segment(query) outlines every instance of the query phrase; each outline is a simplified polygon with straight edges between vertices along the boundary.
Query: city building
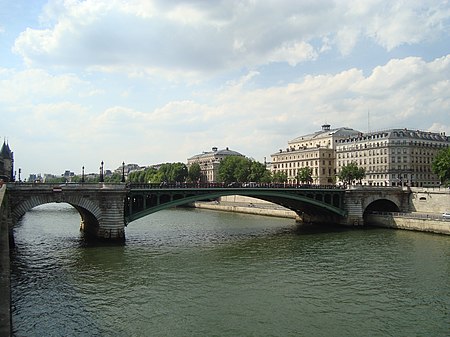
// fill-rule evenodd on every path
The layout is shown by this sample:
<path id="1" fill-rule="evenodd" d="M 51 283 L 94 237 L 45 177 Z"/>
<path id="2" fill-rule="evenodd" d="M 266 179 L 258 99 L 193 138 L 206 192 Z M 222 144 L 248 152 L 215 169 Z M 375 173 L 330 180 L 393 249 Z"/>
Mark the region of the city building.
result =
<path id="1" fill-rule="evenodd" d="M 201 182 L 207 182 L 214 183 L 220 181 L 219 176 L 219 166 L 221 161 L 225 158 L 229 156 L 244 156 L 238 152 L 229 149 L 228 147 L 219 151 L 217 147 L 213 147 L 211 151 L 202 153 L 188 158 L 187 162 L 187 166 L 189 169 L 192 164 L 197 163 L 199 164 L 201 172 Z"/>
<path id="2" fill-rule="evenodd" d="M 6 182 L 9 182 L 14 181 L 14 156 L 8 144 L 4 141 L 0 151 L 0 179 Z"/>
<path id="3" fill-rule="evenodd" d="M 331 129 L 329 124 L 323 124 L 321 130 L 311 134 L 300 136 L 288 142 L 288 146 L 285 150 L 281 149 L 278 152 L 271 155 L 271 163 L 270 168 L 273 174 L 279 172 L 285 173 L 287 177 L 288 183 L 300 183 L 297 179 L 297 175 L 300 169 L 308 166 L 312 171 L 313 184 L 324 185 L 335 184 L 336 162 L 335 150 L 336 146 L 340 140 L 357 136 L 361 132 L 345 127 Z"/>
<path id="4" fill-rule="evenodd" d="M 450 145 L 450 138 L 443 133 L 436 133 L 418 130 L 402 129 L 391 129 L 382 131 L 362 133 L 339 140 L 336 146 L 336 164 L 337 174 L 341 171 L 342 167 L 352 162 L 356 163 L 358 167 L 364 167 L 367 176 L 362 181 L 362 185 L 383 186 L 407 186 L 426 187 L 439 186 L 440 182 L 437 176 L 432 171 L 432 163 L 434 158 L 439 151 Z"/>

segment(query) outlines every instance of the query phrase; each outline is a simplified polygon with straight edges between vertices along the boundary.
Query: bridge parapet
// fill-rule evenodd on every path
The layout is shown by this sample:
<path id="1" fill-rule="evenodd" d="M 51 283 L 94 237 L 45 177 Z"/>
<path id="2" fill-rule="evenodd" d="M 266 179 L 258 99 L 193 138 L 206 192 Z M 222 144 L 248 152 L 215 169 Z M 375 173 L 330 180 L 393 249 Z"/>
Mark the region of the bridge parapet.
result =
<path id="1" fill-rule="evenodd" d="M 408 188 L 396 187 L 383 187 L 361 186 L 354 186 L 346 190 L 345 197 L 345 208 L 347 212 L 346 218 L 343 218 L 343 224 L 348 225 L 364 225 L 364 219 L 367 213 L 374 211 L 385 211 L 408 212 L 410 211 L 410 196 L 411 192 Z"/>
<path id="2" fill-rule="evenodd" d="M 124 184 L 63 184 L 59 185 L 51 184 L 28 184 L 17 183 L 13 184 L 8 184 L 7 189 L 12 216 L 13 224 L 17 222 L 27 211 L 37 206 L 48 203 L 59 203 L 64 202 L 70 204 L 80 213 L 81 219 L 80 229 L 91 235 L 100 238 L 115 240 L 123 240 L 125 235 L 124 230 L 124 201 L 127 191 Z"/>
<path id="3" fill-rule="evenodd" d="M 114 240 L 123 240 L 125 236 L 124 228 L 127 223 L 160 210 L 203 200 L 214 200 L 222 196 L 239 195 L 257 198 L 283 206 L 295 212 L 302 218 L 312 222 L 338 223 L 348 225 L 362 225 L 367 211 L 409 211 L 409 197 L 410 191 L 399 188 L 387 188 L 361 187 L 346 189 L 331 186 L 295 185 L 233 186 L 221 187 L 208 185 L 202 186 L 179 184 L 172 186 L 164 184 L 129 185 L 121 184 L 33 184 L 11 183 L 6 185 L 12 222 L 15 223 L 31 208 L 44 204 L 65 202 L 77 209 L 81 217 L 80 228 L 98 238 Z"/>

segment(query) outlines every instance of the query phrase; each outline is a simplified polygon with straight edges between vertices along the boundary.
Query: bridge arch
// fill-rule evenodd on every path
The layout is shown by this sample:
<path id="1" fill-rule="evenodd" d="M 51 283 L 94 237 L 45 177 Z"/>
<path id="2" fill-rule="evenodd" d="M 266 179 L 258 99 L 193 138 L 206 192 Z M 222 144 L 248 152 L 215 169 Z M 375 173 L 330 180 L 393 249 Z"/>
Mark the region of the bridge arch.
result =
<path id="1" fill-rule="evenodd" d="M 29 196 L 23 195 L 17 200 L 14 199 L 10 201 L 11 205 L 11 216 L 14 225 L 29 211 L 35 207 L 46 204 L 53 203 L 65 203 L 70 205 L 76 209 L 80 215 L 81 219 L 80 228 L 88 232 L 95 232 L 99 225 L 99 220 L 101 217 L 101 211 L 98 205 L 88 199 L 73 195 L 63 197 L 58 194 L 38 194 Z"/>
<path id="2" fill-rule="evenodd" d="M 287 208 L 295 212 L 300 216 L 306 214 L 317 217 L 341 217 L 345 215 L 345 211 L 341 207 L 343 196 L 332 191 L 318 192 L 314 193 L 310 192 L 306 193 L 294 189 L 293 193 L 271 189 L 209 189 L 200 193 L 195 193 L 192 191 L 172 191 L 168 190 L 153 191 L 149 190 L 145 191 L 131 191 L 127 199 L 125 209 L 125 218 L 128 223 L 161 210 L 192 203 L 196 201 L 209 200 L 213 200 L 219 197 L 224 196 L 238 195 L 251 197 L 271 202 Z"/>
<path id="3" fill-rule="evenodd" d="M 367 219 L 370 214 L 374 212 L 400 212 L 400 209 L 399 204 L 396 203 L 396 200 L 391 200 L 394 198 L 388 198 L 384 197 L 386 198 L 382 198 L 374 200 L 367 205 L 364 209 L 363 214 L 363 220 L 364 224 L 367 224 Z"/>

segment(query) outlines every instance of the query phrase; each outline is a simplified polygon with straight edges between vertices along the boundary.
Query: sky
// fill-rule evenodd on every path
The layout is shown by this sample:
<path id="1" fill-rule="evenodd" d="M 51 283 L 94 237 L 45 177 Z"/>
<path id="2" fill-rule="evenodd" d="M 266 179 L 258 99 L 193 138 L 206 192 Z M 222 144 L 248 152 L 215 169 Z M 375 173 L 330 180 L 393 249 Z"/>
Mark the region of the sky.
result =
<path id="1" fill-rule="evenodd" d="M 144 166 L 168 162 L 187 162 L 187 158 L 215 147 L 232 149 L 258 161 L 270 160 L 270 155 L 287 146 L 288 140 L 320 130 L 322 124 L 330 124 L 331 128 L 348 127 L 364 132 L 396 128 L 408 128 L 450 134 L 450 2 L 446 0 L 367 0 L 361 1 L 295 0 L 34 0 L 0 0 L 0 134 L 14 152 L 16 172 L 21 167 L 22 179 L 31 174 L 61 174 L 68 170 L 80 175 L 84 165 L 86 173 L 98 173 L 102 160 L 106 169 L 116 169 L 124 163 Z"/>

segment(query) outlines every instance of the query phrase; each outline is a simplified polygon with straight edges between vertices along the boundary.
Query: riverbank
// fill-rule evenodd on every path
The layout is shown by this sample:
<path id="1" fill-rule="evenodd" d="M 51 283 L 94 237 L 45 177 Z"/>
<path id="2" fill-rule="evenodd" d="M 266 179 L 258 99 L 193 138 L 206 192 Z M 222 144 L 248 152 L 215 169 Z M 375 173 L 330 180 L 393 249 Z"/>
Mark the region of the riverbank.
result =
<path id="1" fill-rule="evenodd" d="M 11 307 L 10 284 L 10 263 L 9 240 L 9 234 L 7 214 L 5 214 L 3 203 L 6 189 L 6 185 L 3 185 L 0 189 L 0 293 L 2 294 L 0 297 L 0 336 L 11 336 Z"/>
<path id="2" fill-rule="evenodd" d="M 257 215 L 270 216 L 284 218 L 290 218 L 300 220 L 297 214 L 290 210 L 280 206 L 268 203 L 264 203 L 255 201 L 240 201 L 236 202 L 228 201 L 213 201 L 209 202 L 195 202 L 194 205 L 197 208 L 230 212 L 234 212 Z"/>
<path id="3" fill-rule="evenodd" d="M 440 213 L 426 215 L 426 213 L 410 212 L 412 213 L 393 213 L 373 214 L 367 217 L 366 222 L 371 226 L 407 230 L 436 233 L 441 234 L 450 235 L 450 221 L 446 221 L 440 218 Z M 238 196 L 221 197 L 218 201 L 202 202 L 195 202 L 193 207 L 203 209 L 259 215 L 286 218 L 291 218 L 301 222 L 301 218 L 294 212 L 281 206 L 254 198 Z"/>
<path id="4" fill-rule="evenodd" d="M 400 214 L 392 213 L 385 213 L 381 214 L 372 214 L 367 217 L 366 221 L 372 226 L 416 231 L 427 232 L 450 235 L 450 221 L 436 218 L 431 215 L 427 216 L 423 216 L 423 214 L 411 213 L 404 213 Z"/>

